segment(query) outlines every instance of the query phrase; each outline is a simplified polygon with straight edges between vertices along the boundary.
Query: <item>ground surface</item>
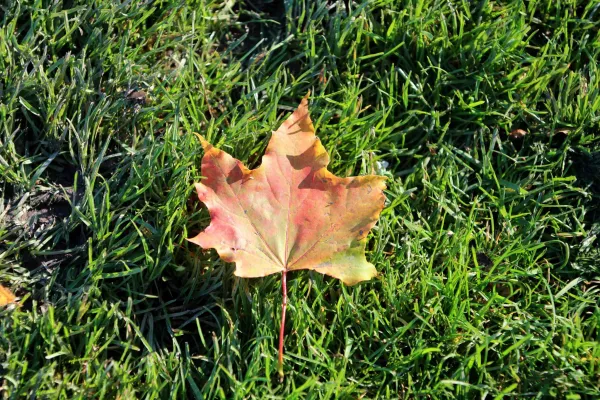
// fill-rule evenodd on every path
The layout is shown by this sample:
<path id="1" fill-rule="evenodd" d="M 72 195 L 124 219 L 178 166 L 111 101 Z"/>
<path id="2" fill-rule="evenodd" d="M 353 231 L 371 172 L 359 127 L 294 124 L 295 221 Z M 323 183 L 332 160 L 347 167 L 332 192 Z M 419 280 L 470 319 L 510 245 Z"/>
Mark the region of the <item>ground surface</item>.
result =
<path id="1" fill-rule="evenodd" d="M 0 309 L 0 397 L 5 398 L 207 398 L 527 398 L 531 397 L 596 398 L 600 395 L 600 250 L 600 150 L 600 2 L 596 0 L 490 1 L 211 1 L 6 0 L 0 6 L 0 283 L 16 292 L 22 306 Z M 301 272 L 290 275 L 285 383 L 278 384 L 276 369 L 278 324 L 281 298 L 279 276 L 248 280 L 233 278 L 233 267 L 184 240 L 207 226 L 209 218 L 193 194 L 193 182 L 201 179 L 198 132 L 252 166 L 257 166 L 270 134 L 309 90 L 316 129 L 332 157 L 331 170 L 339 176 L 375 173 L 388 175 L 388 205 L 370 239 L 367 255 L 380 273 L 377 279 L 350 288 L 315 273 Z"/>

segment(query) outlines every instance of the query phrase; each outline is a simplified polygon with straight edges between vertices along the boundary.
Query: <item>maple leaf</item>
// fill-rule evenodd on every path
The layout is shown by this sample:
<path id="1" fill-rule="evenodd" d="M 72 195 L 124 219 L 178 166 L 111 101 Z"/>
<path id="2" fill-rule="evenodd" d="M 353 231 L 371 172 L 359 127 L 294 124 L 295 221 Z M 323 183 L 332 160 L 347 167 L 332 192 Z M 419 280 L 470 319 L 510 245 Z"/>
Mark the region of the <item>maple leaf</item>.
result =
<path id="1" fill-rule="evenodd" d="M 8 289 L 1 285 L 0 286 L 0 307 L 5 306 L 9 304 L 14 302 L 16 298 L 12 292 Z"/>
<path id="2" fill-rule="evenodd" d="M 328 171 L 329 155 L 317 137 L 309 115 L 307 95 L 289 118 L 272 135 L 260 167 L 250 171 L 244 164 L 200 137 L 205 153 L 202 160 L 202 173 L 205 179 L 195 185 L 199 198 L 209 210 L 211 223 L 202 233 L 188 240 L 206 249 L 215 248 L 222 260 L 236 263 L 235 275 L 246 278 L 259 277 L 282 272 L 283 299 L 280 344 L 280 373 L 282 373 L 283 329 L 287 299 L 287 272 L 304 269 L 313 270 L 337 278 L 350 285 L 373 278 L 377 273 L 375 267 L 367 261 L 364 253 L 368 233 L 375 224 L 384 205 L 385 177 L 375 175 L 340 178 Z"/>

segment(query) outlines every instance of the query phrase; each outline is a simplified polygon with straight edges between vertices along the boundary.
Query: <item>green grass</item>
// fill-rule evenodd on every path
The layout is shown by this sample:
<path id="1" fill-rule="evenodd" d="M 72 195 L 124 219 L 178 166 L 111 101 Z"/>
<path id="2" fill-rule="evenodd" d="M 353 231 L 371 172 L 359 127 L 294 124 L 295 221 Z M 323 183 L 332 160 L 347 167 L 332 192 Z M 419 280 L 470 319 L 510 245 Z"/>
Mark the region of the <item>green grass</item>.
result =
<path id="1" fill-rule="evenodd" d="M 0 8 L 0 283 L 18 294 L 21 306 L 0 309 L 0 398 L 118 398 L 256 398 L 433 398 L 600 398 L 600 102 L 600 0 L 465 1 L 401 0 L 326 1 L 292 0 L 212 1 L 6 0 Z M 184 240 L 208 225 L 209 217 L 193 194 L 193 183 L 201 179 L 198 132 L 253 167 L 257 165 L 270 135 L 309 90 L 315 128 L 332 157 L 331 170 L 341 176 L 378 172 L 388 176 L 388 204 L 370 238 L 367 257 L 381 273 L 377 279 L 352 287 L 315 273 L 301 272 L 290 275 L 284 384 L 277 380 L 277 341 L 281 295 L 279 276 L 246 280 L 233 277 L 233 267 Z M 130 90 L 145 91 L 146 102 L 134 99 Z M 522 139 L 509 135 L 518 128 L 528 132 Z"/>

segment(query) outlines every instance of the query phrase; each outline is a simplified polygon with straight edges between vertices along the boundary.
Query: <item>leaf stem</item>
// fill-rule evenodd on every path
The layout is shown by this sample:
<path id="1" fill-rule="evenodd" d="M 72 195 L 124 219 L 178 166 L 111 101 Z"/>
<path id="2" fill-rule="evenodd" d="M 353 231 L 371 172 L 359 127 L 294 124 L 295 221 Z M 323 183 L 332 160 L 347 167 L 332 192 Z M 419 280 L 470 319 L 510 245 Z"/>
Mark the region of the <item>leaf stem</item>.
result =
<path id="1" fill-rule="evenodd" d="M 282 300 L 282 310 L 280 330 L 279 345 L 279 352 L 278 369 L 280 380 L 280 382 L 283 382 L 284 376 L 283 365 L 284 343 L 284 334 L 286 313 L 287 303 L 287 272 L 285 269 L 282 273 L 282 291 L 283 295 Z"/>

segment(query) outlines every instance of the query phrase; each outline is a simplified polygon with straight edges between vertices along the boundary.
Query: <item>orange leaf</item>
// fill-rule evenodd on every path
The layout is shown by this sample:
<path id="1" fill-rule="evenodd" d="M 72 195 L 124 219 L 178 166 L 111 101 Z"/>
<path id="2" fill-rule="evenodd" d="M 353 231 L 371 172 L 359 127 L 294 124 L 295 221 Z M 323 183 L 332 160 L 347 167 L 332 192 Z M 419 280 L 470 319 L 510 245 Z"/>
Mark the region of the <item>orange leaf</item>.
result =
<path id="1" fill-rule="evenodd" d="M 315 134 L 308 110 L 308 102 L 306 96 L 295 112 L 273 133 L 260 167 L 250 171 L 238 160 L 201 138 L 205 153 L 202 162 L 202 173 L 206 178 L 196 186 L 199 199 L 206 204 L 211 216 L 211 223 L 205 231 L 188 240 L 205 248 L 215 248 L 223 260 L 236 263 L 236 275 L 242 277 L 260 277 L 279 272 L 309 269 L 338 278 L 349 286 L 377 275 L 375 267 L 367 261 L 364 252 L 368 233 L 375 224 L 384 205 L 385 177 L 373 175 L 343 178 L 337 177 L 327 170 L 329 155 Z"/>
<path id="2" fill-rule="evenodd" d="M 5 306 L 9 304 L 14 302 L 16 298 L 12 292 L 8 289 L 1 285 L 0 286 L 0 307 Z"/>

